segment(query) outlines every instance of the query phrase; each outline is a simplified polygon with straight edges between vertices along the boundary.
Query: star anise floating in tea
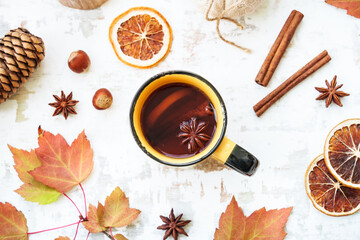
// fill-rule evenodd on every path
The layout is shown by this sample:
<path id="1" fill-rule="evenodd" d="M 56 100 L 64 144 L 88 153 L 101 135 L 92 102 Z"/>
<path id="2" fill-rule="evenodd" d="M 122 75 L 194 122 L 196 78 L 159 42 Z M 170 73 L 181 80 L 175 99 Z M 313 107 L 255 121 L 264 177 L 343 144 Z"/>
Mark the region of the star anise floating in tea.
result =
<path id="1" fill-rule="evenodd" d="M 196 118 L 191 118 L 191 120 L 187 122 L 187 121 L 182 122 L 180 125 L 180 130 L 183 131 L 177 135 L 180 137 L 186 138 L 181 142 L 184 144 L 188 143 L 188 148 L 191 153 L 196 152 L 194 151 L 198 148 L 202 148 L 206 147 L 204 143 L 210 140 L 210 136 L 204 133 L 203 132 L 207 125 L 207 123 L 203 122 L 199 122 L 198 124 Z"/>
<path id="2" fill-rule="evenodd" d="M 176 240 L 178 239 L 178 235 L 181 234 L 188 236 L 188 235 L 183 228 L 186 225 L 191 222 L 191 220 L 181 221 L 183 214 L 181 214 L 177 217 L 175 219 L 175 216 L 172 208 L 169 217 L 169 218 L 164 216 L 160 216 L 161 219 L 165 224 L 162 225 L 157 227 L 157 229 L 164 230 L 166 230 L 163 240 L 167 239 L 170 235 Z"/>
<path id="3" fill-rule="evenodd" d="M 58 114 L 62 113 L 66 120 L 67 118 L 69 113 L 73 114 L 77 114 L 77 113 L 73 107 L 80 101 L 74 100 L 72 100 L 72 92 L 66 97 L 63 91 L 61 91 L 61 97 L 54 95 L 52 96 L 55 98 L 56 102 L 52 103 L 49 103 L 49 105 L 55 108 L 56 108 L 53 114 L 53 116 L 60 115 Z"/>
<path id="4" fill-rule="evenodd" d="M 336 91 L 344 85 L 342 84 L 336 87 L 337 83 L 337 78 L 336 74 L 331 82 L 331 85 L 326 79 L 325 82 L 328 88 L 315 87 L 315 89 L 321 93 L 319 97 L 316 98 L 316 100 L 322 100 L 326 99 L 325 103 L 327 108 L 331 103 L 332 101 L 341 107 L 343 106 L 341 102 L 340 97 L 348 96 L 351 95 L 342 91 Z"/>

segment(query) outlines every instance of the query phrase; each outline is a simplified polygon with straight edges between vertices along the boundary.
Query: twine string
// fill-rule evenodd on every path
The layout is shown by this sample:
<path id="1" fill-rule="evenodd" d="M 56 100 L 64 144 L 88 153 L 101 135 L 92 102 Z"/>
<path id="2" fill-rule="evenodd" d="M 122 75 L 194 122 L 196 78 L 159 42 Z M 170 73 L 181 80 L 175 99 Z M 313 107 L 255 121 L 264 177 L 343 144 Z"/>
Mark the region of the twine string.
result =
<path id="1" fill-rule="evenodd" d="M 244 29 L 244 26 L 234 19 L 225 16 L 226 14 L 238 6 L 237 2 L 233 4 L 226 9 L 226 0 L 222 0 L 223 10 L 218 16 L 214 17 L 210 17 L 210 12 L 214 4 L 214 0 L 211 0 L 211 1 L 207 10 L 206 15 L 206 20 L 211 21 L 216 21 L 216 27 L 217 33 L 220 39 L 227 43 L 236 47 L 246 52 L 251 52 L 251 50 L 247 48 L 241 46 L 225 38 L 222 34 L 220 30 L 220 21 L 222 20 L 226 20 L 233 23 L 242 30 Z"/>

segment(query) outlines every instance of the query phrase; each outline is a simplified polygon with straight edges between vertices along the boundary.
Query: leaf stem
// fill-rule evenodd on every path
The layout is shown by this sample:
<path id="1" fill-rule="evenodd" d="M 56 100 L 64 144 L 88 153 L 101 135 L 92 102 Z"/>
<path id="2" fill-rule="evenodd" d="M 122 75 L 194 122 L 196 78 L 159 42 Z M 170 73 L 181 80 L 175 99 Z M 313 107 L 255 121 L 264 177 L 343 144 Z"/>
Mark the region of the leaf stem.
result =
<path id="1" fill-rule="evenodd" d="M 114 238 L 109 234 L 105 231 L 102 231 L 102 233 L 106 235 L 109 239 L 114 240 Z"/>
<path id="2" fill-rule="evenodd" d="M 83 193 L 85 208 L 85 216 L 86 220 L 88 216 L 87 207 L 86 198 L 84 189 L 83 188 L 81 183 L 79 183 L 79 185 Z"/>
<path id="3" fill-rule="evenodd" d="M 76 208 L 80 215 L 80 218 L 84 218 L 83 217 L 79 209 L 72 199 L 65 193 L 62 194 L 71 201 Z"/>
<path id="4" fill-rule="evenodd" d="M 80 219 L 77 224 L 76 232 L 75 233 L 74 240 L 75 240 L 78 232 L 79 226 L 82 221 L 81 219 Z"/>
<path id="5" fill-rule="evenodd" d="M 64 228 L 78 224 L 80 222 L 77 222 L 63 226 L 49 229 L 39 231 L 33 232 L 29 232 L 27 233 L 28 235 L 40 233 L 50 231 L 59 229 Z"/>
<path id="6" fill-rule="evenodd" d="M 110 233 L 112 238 L 115 240 L 115 237 L 113 236 L 112 229 L 113 228 L 109 227 Z"/>

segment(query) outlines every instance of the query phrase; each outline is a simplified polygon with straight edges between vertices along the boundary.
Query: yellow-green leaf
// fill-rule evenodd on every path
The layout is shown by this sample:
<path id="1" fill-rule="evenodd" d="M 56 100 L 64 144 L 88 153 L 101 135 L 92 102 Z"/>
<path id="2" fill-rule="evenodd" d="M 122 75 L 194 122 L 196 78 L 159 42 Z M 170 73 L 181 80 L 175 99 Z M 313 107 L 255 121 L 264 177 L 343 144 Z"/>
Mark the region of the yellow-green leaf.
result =
<path id="1" fill-rule="evenodd" d="M 15 190 L 15 192 L 22 196 L 25 200 L 32 202 L 36 202 L 42 205 L 47 204 L 49 204 L 55 202 L 61 194 L 62 193 L 60 193 L 54 189 L 47 186 L 37 181 L 35 181 L 31 184 L 26 183 L 22 185 L 19 189 Z"/>
<path id="2" fill-rule="evenodd" d="M 15 164 L 14 167 L 17 172 L 20 179 L 24 184 L 20 188 L 15 191 L 20 195 L 27 201 L 36 202 L 40 204 L 48 204 L 56 201 L 61 194 L 57 191 L 55 189 L 51 188 L 36 180 L 33 176 L 29 174 L 29 171 L 41 166 L 41 163 L 33 149 L 30 152 L 9 146 L 10 151 L 12 152 Z"/>

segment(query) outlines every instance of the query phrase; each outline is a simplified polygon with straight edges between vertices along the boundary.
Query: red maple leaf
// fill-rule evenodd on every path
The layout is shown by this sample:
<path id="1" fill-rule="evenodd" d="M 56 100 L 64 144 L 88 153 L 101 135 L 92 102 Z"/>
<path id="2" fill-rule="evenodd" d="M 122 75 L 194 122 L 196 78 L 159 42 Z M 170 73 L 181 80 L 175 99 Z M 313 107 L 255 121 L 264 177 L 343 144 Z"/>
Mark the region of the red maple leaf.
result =
<path id="1" fill-rule="evenodd" d="M 283 240 L 287 233 L 283 230 L 285 226 L 293 207 L 277 210 L 271 210 L 267 211 L 263 208 L 254 212 L 248 217 L 245 216 L 242 210 L 238 205 L 234 197 L 233 197 L 225 212 L 221 216 L 219 222 L 219 228 L 215 232 L 214 240 L 258 240 L 262 239 L 275 240 Z"/>
<path id="2" fill-rule="evenodd" d="M 86 179 L 93 169 L 93 151 L 91 148 L 90 143 L 87 139 L 84 130 L 74 141 L 70 147 L 65 139 L 59 134 L 56 136 L 49 132 L 45 131 L 39 137 L 39 147 L 35 151 L 37 156 L 41 162 L 42 165 L 29 173 L 37 180 L 53 188 L 62 193 L 69 191 L 72 188 Z"/>
<path id="3" fill-rule="evenodd" d="M 339 8 L 345 9 L 347 10 L 347 14 L 353 16 L 357 18 L 360 18 L 360 1 L 358 0 L 326 0 L 325 2 L 329 4 Z"/>

